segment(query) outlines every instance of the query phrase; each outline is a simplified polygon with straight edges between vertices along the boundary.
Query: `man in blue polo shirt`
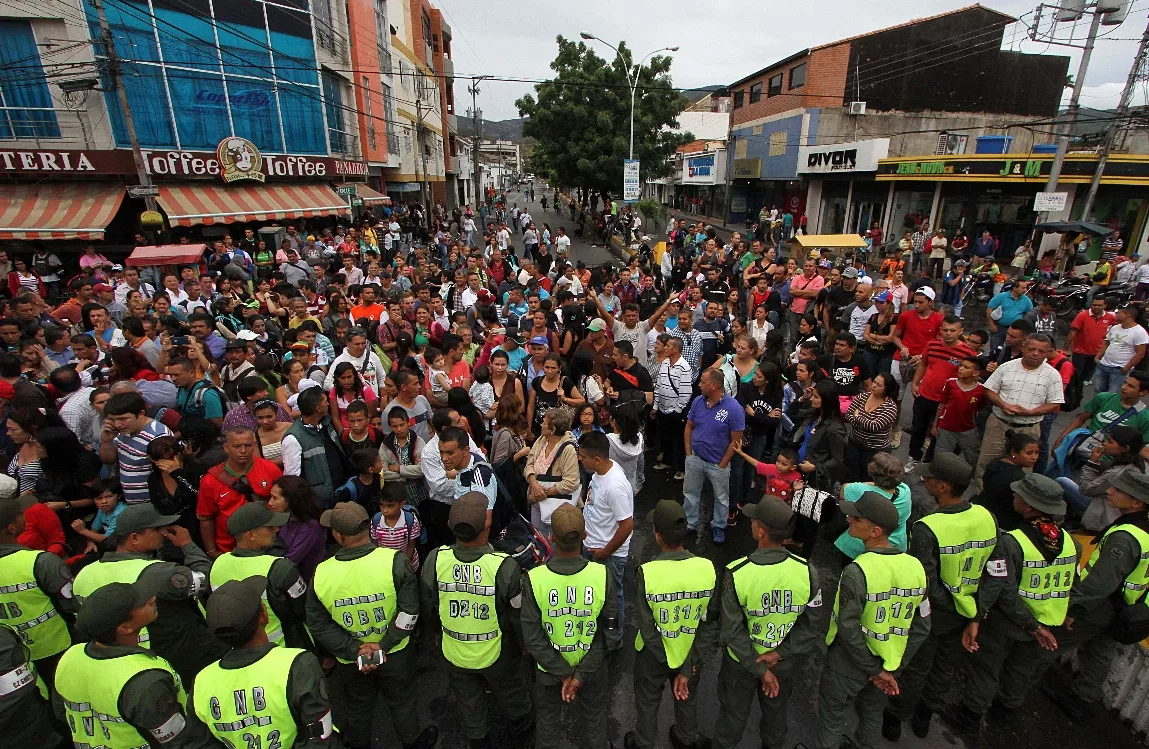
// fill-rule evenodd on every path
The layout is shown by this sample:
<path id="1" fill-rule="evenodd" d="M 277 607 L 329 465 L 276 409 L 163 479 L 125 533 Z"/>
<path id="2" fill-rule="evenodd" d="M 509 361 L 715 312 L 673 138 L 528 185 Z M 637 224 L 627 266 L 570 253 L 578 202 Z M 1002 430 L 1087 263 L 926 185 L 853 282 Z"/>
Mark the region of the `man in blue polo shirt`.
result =
<path id="1" fill-rule="evenodd" d="M 693 402 L 689 411 L 684 434 L 685 449 L 684 506 L 689 531 L 696 531 L 699 521 L 699 504 L 704 479 L 709 481 L 715 496 L 712 523 L 712 535 L 714 543 L 721 544 L 725 542 L 725 531 L 728 521 L 730 463 L 736 445 L 740 443 L 745 424 L 744 410 L 735 399 L 725 394 L 723 372 L 715 369 L 705 369 L 698 384 L 701 394 Z"/>
<path id="2" fill-rule="evenodd" d="M 1029 282 L 1019 278 L 1008 292 L 1001 292 L 992 297 L 988 304 L 985 315 L 991 332 L 991 350 L 996 350 L 1004 343 L 1006 332 L 1011 325 L 1033 309 L 1033 302 L 1026 294 Z"/>

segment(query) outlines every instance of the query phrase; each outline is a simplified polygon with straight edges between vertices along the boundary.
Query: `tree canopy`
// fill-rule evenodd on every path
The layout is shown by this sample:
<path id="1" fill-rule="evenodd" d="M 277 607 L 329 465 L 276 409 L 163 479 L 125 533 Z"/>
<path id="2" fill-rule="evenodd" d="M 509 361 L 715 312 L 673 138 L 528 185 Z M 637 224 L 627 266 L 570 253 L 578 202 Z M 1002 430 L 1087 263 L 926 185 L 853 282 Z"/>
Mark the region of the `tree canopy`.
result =
<path id="1" fill-rule="evenodd" d="M 522 134 L 536 139 L 530 162 L 556 183 L 621 195 L 624 163 L 629 154 L 630 92 L 627 71 L 634 75 L 633 55 L 624 42 L 619 44 L 620 53 L 611 63 L 598 56 L 585 42 L 576 42 L 557 36 L 558 53 L 551 65 L 557 76 L 535 86 L 535 95 L 528 94 L 515 102 L 521 116 L 527 117 Z M 677 127 L 677 117 L 688 103 L 686 97 L 674 89 L 670 75 L 671 57 L 655 55 L 639 71 L 634 116 L 634 157 L 641 161 L 640 180 L 665 176 L 673 169 L 669 159 L 678 146 L 693 139 L 691 135 L 668 132 L 664 127 Z"/>

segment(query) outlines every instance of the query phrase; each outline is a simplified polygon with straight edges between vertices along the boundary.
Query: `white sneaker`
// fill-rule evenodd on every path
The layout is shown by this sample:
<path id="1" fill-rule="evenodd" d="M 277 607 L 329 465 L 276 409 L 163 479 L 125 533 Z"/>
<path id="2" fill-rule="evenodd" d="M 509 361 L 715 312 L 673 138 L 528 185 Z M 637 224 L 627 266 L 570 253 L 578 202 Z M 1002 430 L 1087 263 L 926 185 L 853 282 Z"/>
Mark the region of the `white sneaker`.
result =
<path id="1" fill-rule="evenodd" d="M 911 473 L 915 470 L 916 466 L 916 462 L 913 458 L 909 458 L 905 464 L 904 468 L 904 472 L 907 474 Z"/>

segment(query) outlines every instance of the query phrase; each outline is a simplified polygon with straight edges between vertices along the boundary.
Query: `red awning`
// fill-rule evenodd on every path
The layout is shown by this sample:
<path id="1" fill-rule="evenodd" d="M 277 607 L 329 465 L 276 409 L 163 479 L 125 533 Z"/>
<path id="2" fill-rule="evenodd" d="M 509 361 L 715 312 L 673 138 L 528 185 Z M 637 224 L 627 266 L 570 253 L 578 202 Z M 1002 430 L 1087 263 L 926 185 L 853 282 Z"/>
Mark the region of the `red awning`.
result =
<path id="1" fill-rule="evenodd" d="M 301 218 L 345 212 L 349 210 L 348 204 L 325 185 L 314 184 L 232 185 L 183 184 L 167 186 L 162 184 L 157 200 L 166 213 L 170 224 L 182 226 L 224 224 L 239 222 L 281 220 Z"/>
<path id="2" fill-rule="evenodd" d="M 206 251 L 207 244 L 191 244 L 177 245 L 144 246 L 136 247 L 125 261 L 128 266 L 180 265 L 189 265 L 198 263 Z"/>
<path id="3" fill-rule="evenodd" d="M 379 192 L 364 184 L 356 184 L 357 192 L 357 197 L 361 198 L 365 203 L 381 203 L 384 205 L 390 205 L 392 201 L 390 197 Z"/>
<path id="4" fill-rule="evenodd" d="M 101 240 L 108 225 L 118 210 L 125 194 L 125 185 L 113 183 L 44 183 L 35 185 L 0 185 L 0 239 L 70 239 Z"/>

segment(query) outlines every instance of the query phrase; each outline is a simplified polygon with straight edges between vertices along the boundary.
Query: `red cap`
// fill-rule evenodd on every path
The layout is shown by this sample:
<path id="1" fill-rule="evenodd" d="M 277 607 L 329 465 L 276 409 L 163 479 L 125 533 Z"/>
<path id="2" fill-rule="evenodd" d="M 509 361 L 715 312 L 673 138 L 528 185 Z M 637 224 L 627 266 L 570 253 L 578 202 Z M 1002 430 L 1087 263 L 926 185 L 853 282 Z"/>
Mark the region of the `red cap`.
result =
<path id="1" fill-rule="evenodd" d="M 93 293 L 99 293 L 111 291 L 114 291 L 114 287 L 107 284 L 102 283 L 98 283 L 93 286 Z"/>
<path id="2" fill-rule="evenodd" d="M 15 394 L 13 385 L 4 381 L 0 381 L 0 398 L 10 400 L 14 397 Z"/>
<path id="3" fill-rule="evenodd" d="M 477 293 L 477 297 L 478 301 L 484 304 L 489 304 L 494 299 L 491 293 L 488 289 L 482 288 Z"/>

